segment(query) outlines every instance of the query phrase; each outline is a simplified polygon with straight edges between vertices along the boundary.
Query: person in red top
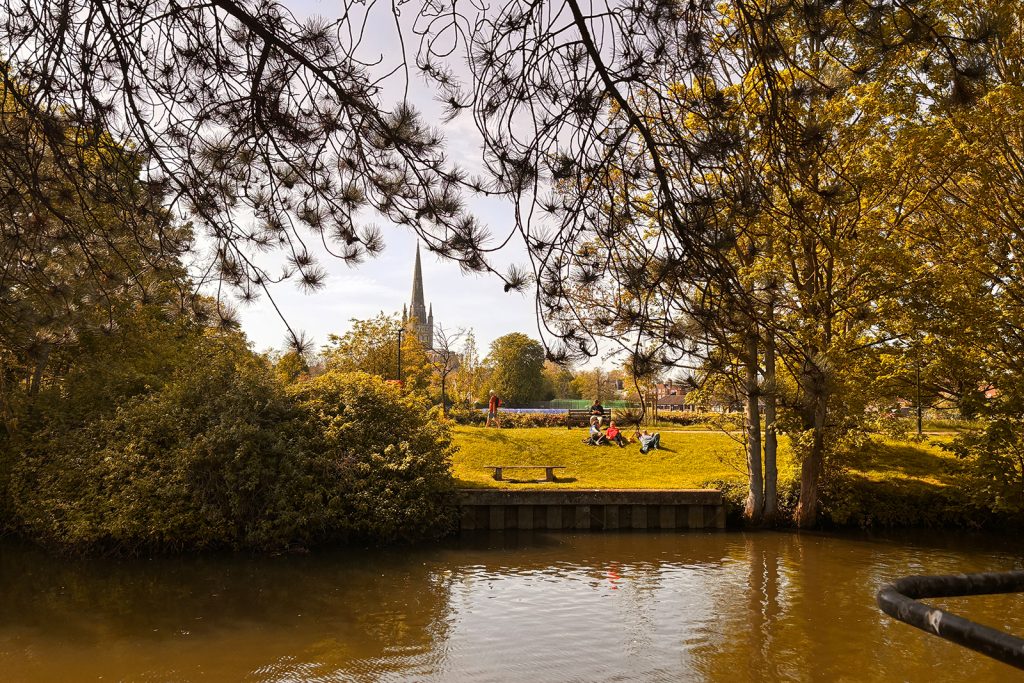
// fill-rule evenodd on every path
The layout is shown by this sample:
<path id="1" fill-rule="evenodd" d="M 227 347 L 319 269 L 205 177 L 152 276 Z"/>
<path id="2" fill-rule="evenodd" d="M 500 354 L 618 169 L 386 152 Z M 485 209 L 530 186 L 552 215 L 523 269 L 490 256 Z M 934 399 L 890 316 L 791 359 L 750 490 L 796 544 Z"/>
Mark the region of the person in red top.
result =
<path id="1" fill-rule="evenodd" d="M 613 441 L 618 444 L 620 448 L 626 447 L 627 441 L 619 429 L 615 425 L 614 421 L 611 421 L 608 428 L 605 433 L 605 435 L 609 441 Z"/>
<path id="2" fill-rule="evenodd" d="M 498 420 L 498 408 L 500 407 L 501 401 L 496 392 L 492 389 L 489 393 L 488 414 L 486 426 L 490 426 L 499 427 Z"/>

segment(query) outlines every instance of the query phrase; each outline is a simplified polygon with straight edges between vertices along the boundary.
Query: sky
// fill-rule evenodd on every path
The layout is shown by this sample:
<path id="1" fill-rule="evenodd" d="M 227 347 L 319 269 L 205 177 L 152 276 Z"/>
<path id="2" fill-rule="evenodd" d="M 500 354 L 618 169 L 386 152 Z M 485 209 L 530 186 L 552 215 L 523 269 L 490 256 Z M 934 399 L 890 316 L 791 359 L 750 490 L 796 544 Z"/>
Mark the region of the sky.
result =
<path id="1" fill-rule="evenodd" d="M 320 264 L 328 273 L 324 288 L 312 293 L 303 293 L 288 281 L 270 290 L 290 326 L 312 338 L 316 349 L 325 343 L 329 334 L 346 332 L 352 319 L 370 318 L 381 312 L 398 313 L 410 302 L 416 239 L 410 231 L 374 217 L 383 230 L 386 246 L 383 254 L 354 267 L 325 255 Z M 423 282 L 426 302 L 433 305 L 434 321 L 448 330 L 473 329 L 480 355 L 485 355 L 492 340 L 511 332 L 522 332 L 539 339 L 532 293 L 504 293 L 502 280 L 490 275 L 464 275 L 456 263 L 440 259 L 424 249 L 422 253 Z M 266 298 L 238 310 L 243 328 L 257 350 L 281 349 L 286 346 L 287 328 Z M 365 61 L 381 60 L 378 72 L 388 70 L 395 65 L 402 49 L 387 4 L 368 22 Z M 480 168 L 480 140 L 471 119 L 464 117 L 442 126 L 451 159 L 472 171 Z M 470 210 L 499 238 L 507 234 L 514 224 L 512 204 L 495 200 L 469 199 Z M 338 0 L 281 0 L 300 18 L 315 16 L 333 18 L 342 10 Z M 413 73 L 410 85 L 410 99 L 427 121 L 440 120 L 440 109 L 429 89 Z M 525 263 L 525 251 L 516 240 L 494 258 L 497 264 Z M 405 82 L 399 77 L 389 82 L 393 90 L 381 98 L 386 107 L 397 101 Z M 406 33 L 407 49 L 414 39 Z"/>

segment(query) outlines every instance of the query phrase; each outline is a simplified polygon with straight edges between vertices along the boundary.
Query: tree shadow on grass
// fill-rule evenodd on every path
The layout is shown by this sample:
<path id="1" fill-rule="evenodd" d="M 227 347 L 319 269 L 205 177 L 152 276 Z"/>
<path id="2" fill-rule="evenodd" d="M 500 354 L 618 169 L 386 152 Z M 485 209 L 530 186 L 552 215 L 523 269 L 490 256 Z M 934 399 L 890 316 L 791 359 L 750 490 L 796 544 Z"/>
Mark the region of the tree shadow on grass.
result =
<path id="1" fill-rule="evenodd" d="M 852 470 L 886 472 L 899 477 L 904 477 L 914 479 L 924 477 L 936 479 L 947 485 L 958 483 L 963 475 L 964 464 L 951 455 L 945 456 L 924 444 L 900 443 L 891 443 L 872 441 L 852 456 L 847 464 Z"/>
<path id="2" fill-rule="evenodd" d="M 576 477 L 558 477 L 550 481 L 543 479 L 515 479 L 505 477 L 502 482 L 514 484 L 537 484 L 548 483 L 557 484 L 572 483 L 578 481 Z"/>
<path id="3" fill-rule="evenodd" d="M 494 480 L 490 476 L 486 482 L 457 477 L 453 477 L 455 487 L 459 489 L 485 489 L 496 488 L 490 484 L 493 482 L 499 484 L 507 483 L 512 484 L 532 484 L 543 483 L 562 484 L 574 483 L 579 480 L 574 477 L 558 477 L 551 481 L 547 481 L 543 478 L 539 479 L 517 479 L 505 477 L 500 481 Z"/>

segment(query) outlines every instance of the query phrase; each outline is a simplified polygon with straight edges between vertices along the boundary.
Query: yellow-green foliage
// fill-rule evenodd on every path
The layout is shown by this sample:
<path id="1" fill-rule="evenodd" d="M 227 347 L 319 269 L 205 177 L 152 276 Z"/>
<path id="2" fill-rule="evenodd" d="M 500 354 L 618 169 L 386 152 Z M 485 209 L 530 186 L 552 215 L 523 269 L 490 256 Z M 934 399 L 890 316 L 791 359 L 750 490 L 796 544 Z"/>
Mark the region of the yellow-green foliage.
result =
<path id="1" fill-rule="evenodd" d="M 585 429 L 540 428 L 513 430 L 461 426 L 455 428 L 454 438 L 459 450 L 453 461 L 453 473 L 459 486 L 469 487 L 620 488 L 697 488 L 708 482 L 721 481 L 745 483 L 746 476 L 739 444 L 727 433 L 661 430 L 663 449 L 641 455 L 637 442 L 622 448 L 618 446 L 588 446 L 581 442 L 587 433 Z M 488 465 L 564 465 L 567 469 L 555 473 L 565 480 L 550 484 L 520 484 L 493 481 Z M 784 443 L 780 450 L 780 480 L 784 483 L 796 477 L 796 468 Z M 510 477 L 541 478 L 544 471 L 523 471 L 519 476 L 512 471 Z"/>
<path id="2" fill-rule="evenodd" d="M 381 540 L 411 539 L 448 530 L 451 487 L 450 460 L 453 449 L 447 423 L 430 419 L 426 399 L 367 373 L 327 372 L 313 379 L 290 386 L 289 392 L 302 416 L 315 475 L 312 495 L 320 497 L 326 508 L 325 524 L 350 536 Z"/>
<path id="3" fill-rule="evenodd" d="M 949 437 L 940 437 L 921 443 L 876 437 L 868 440 L 860 447 L 845 455 L 841 469 L 833 474 L 826 483 L 824 513 L 834 523 L 841 525 L 872 526 L 980 526 L 994 520 L 985 507 L 972 498 L 976 485 L 969 470 L 961 460 L 941 446 Z"/>
<path id="4" fill-rule="evenodd" d="M 435 535 L 448 529 L 451 482 L 448 459 L 451 448 L 446 427 L 430 421 L 422 401 L 368 374 L 330 372 L 314 380 L 292 385 L 288 392 L 267 360 L 251 352 L 239 335 L 193 334 L 179 356 L 181 362 L 160 377 L 159 385 L 117 400 L 115 408 L 105 412 L 86 406 L 73 414 L 84 416 L 74 423 L 46 418 L 64 412 L 59 396 L 43 406 L 39 428 L 22 432 L 5 460 L 10 464 L 9 494 L 14 521 L 29 538 L 56 548 L 124 553 L 229 547 L 271 549 L 336 540 L 386 541 Z M 83 392 L 68 391 L 68 395 L 85 401 Z"/>

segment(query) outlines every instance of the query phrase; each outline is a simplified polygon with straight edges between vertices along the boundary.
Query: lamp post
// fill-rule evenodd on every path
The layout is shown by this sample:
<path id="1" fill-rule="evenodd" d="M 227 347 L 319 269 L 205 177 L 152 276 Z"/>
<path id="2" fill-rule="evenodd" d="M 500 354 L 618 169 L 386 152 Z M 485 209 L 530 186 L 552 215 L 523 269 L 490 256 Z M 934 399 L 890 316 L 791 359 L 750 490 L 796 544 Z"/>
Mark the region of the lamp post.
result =
<path id="1" fill-rule="evenodd" d="M 922 436 L 923 419 L 922 418 L 921 387 L 921 366 L 920 351 L 918 351 L 916 362 L 916 399 L 917 433 L 918 437 Z"/>
<path id="2" fill-rule="evenodd" d="M 402 327 L 399 327 L 397 331 L 398 344 L 397 345 L 397 375 L 396 379 L 401 383 L 401 372 L 402 368 L 401 353 L 402 336 L 404 331 Z"/>

